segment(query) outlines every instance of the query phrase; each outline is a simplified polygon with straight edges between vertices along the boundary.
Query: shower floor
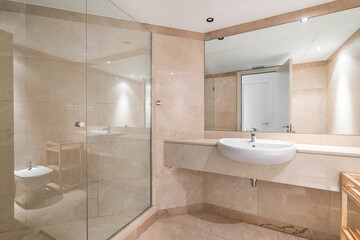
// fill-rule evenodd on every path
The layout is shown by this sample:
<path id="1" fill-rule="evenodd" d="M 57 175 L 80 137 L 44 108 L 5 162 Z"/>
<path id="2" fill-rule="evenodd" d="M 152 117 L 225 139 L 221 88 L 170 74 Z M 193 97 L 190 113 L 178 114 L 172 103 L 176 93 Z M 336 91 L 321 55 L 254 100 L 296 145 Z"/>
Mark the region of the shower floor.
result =
<path id="1" fill-rule="evenodd" d="M 279 232 L 232 219 L 204 212 L 182 215 L 159 219 L 137 239 L 140 240 L 171 240 L 173 239 L 180 240 L 246 240 L 302 240 L 303 238 L 290 235 Z"/>
<path id="2" fill-rule="evenodd" d="M 7 222 L 0 224 L 0 240 L 29 240 L 38 239 L 75 240 L 86 239 L 86 193 L 85 189 L 75 189 L 71 191 L 61 194 L 54 192 L 50 192 L 47 198 L 41 204 L 30 209 L 25 209 L 19 206 L 15 202 L 15 218 Z M 125 214 L 116 214 L 109 216 L 98 217 L 90 218 L 88 222 L 89 226 L 89 240 L 107 239 L 110 235 L 118 230 L 136 216 L 140 212 L 129 212 Z M 45 233 L 53 238 L 45 238 L 40 231 Z"/>

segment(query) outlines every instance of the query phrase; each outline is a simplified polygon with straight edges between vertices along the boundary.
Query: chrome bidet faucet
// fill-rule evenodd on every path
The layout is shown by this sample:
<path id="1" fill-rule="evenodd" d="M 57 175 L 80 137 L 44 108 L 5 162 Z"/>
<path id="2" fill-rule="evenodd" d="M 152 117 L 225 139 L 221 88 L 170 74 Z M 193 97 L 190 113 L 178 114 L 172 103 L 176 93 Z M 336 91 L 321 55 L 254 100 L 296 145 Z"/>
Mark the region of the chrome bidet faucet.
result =
<path id="1" fill-rule="evenodd" d="M 251 142 L 255 142 L 256 140 L 256 132 L 258 132 L 258 129 L 256 128 L 251 128 Z"/>
<path id="2" fill-rule="evenodd" d="M 30 170 L 32 169 L 32 161 L 27 161 L 27 169 Z"/>

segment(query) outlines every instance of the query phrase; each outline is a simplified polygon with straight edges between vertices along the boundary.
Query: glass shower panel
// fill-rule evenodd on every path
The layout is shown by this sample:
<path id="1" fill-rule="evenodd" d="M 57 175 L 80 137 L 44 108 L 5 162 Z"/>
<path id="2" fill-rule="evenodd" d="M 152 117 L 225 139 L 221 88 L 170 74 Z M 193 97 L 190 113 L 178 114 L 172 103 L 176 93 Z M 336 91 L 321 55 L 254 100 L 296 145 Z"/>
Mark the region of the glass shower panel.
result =
<path id="1" fill-rule="evenodd" d="M 87 69 L 87 112 L 88 130 L 87 134 L 88 184 L 88 218 L 89 240 L 105 239 L 110 237 L 149 207 L 151 202 L 150 156 L 151 110 L 151 33 L 144 28 L 107 0 L 88 0 L 87 37 L 88 64 Z"/>
<path id="2" fill-rule="evenodd" d="M 78 0 L 70 6 L 62 5 L 61 1 L 29 0 L 8 1 L 0 0 L 0 154 L 1 158 L 0 177 L 0 239 L 55 239 L 59 240 L 86 239 L 87 210 L 86 205 L 86 163 L 85 159 L 86 135 L 85 129 L 75 128 L 74 121 L 86 121 L 86 0 Z"/>
<path id="3" fill-rule="evenodd" d="M 0 0 L 0 154 L 1 158 L 0 177 L 0 240 L 36 239 L 78 240 L 85 239 L 108 239 L 151 205 L 151 72 L 151 33 L 134 21 L 109 1 L 101 0 L 56 1 L 40 0 Z"/>

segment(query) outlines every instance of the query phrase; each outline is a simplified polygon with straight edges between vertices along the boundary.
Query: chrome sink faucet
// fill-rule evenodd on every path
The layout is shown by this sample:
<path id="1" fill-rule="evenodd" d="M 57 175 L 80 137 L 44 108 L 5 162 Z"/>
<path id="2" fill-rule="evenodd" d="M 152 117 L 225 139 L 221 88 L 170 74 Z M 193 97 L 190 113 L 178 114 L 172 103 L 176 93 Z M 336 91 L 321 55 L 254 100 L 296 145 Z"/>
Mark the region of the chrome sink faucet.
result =
<path id="1" fill-rule="evenodd" d="M 256 140 L 256 132 L 258 132 L 258 129 L 256 128 L 251 128 L 251 142 L 255 142 Z"/>

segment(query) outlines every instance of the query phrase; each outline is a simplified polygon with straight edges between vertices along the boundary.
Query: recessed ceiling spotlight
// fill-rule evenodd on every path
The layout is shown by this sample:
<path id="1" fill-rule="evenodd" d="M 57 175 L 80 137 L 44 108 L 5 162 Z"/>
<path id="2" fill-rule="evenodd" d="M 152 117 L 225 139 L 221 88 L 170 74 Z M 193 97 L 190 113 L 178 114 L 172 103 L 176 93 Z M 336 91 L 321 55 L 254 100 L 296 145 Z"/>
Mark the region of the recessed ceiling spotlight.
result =
<path id="1" fill-rule="evenodd" d="M 303 23 L 308 21 L 310 19 L 307 17 L 305 17 L 301 19 L 300 22 Z"/>
<path id="2" fill-rule="evenodd" d="M 323 46 L 319 46 L 315 48 L 315 51 L 319 52 L 320 51 L 324 50 L 324 47 Z"/>
<path id="3" fill-rule="evenodd" d="M 208 21 L 209 23 L 214 21 L 214 18 L 210 17 L 206 19 L 207 23 Z"/>
<path id="4" fill-rule="evenodd" d="M 172 75 L 174 75 L 174 72 L 169 73 Z"/>
<path id="5" fill-rule="evenodd" d="M 130 75 L 131 78 L 135 77 L 133 76 L 135 75 Z"/>
<path id="6" fill-rule="evenodd" d="M 219 40 L 224 40 L 224 37 L 220 37 L 220 38 L 217 39 Z"/>
<path id="7" fill-rule="evenodd" d="M 110 64 L 111 64 L 111 61 L 108 61 L 105 63 Z"/>

